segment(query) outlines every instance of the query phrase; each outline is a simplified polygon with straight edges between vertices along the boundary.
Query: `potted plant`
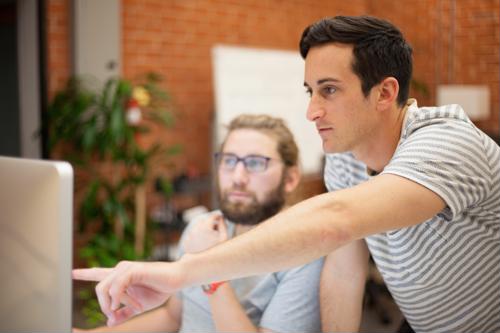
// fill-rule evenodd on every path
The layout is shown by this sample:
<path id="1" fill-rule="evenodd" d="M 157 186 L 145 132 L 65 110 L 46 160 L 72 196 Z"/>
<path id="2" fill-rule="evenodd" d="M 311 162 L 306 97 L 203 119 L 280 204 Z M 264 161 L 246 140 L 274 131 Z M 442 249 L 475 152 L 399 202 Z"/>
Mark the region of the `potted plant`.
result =
<path id="1" fill-rule="evenodd" d="M 158 163 L 165 163 L 168 158 L 179 151 L 179 146 L 166 147 L 157 142 L 145 147 L 140 144 L 140 137 L 150 131 L 151 124 L 155 123 L 166 128 L 172 126 L 173 122 L 168 93 L 159 88 L 160 77 L 152 73 L 146 75 L 136 84 L 121 78 L 110 78 L 100 89 L 92 90 L 80 78 L 71 78 L 64 89 L 58 92 L 49 105 L 46 124 L 47 128 L 49 151 L 58 157 L 63 157 L 71 162 L 75 168 L 76 180 L 75 189 L 82 197 L 77 213 L 80 233 L 90 235 L 87 243 L 79 250 L 79 256 L 85 260 L 88 266 L 114 266 L 119 260 L 135 260 L 148 258 L 151 248 L 146 219 L 146 186 L 154 177 L 152 165 Z M 83 290 L 79 296 L 86 301 L 83 312 L 90 326 L 102 322 L 104 318 L 98 309 L 98 303 L 90 290 Z M 172 192 L 170 182 L 163 181 L 162 186 L 163 191 L 167 196 Z"/>

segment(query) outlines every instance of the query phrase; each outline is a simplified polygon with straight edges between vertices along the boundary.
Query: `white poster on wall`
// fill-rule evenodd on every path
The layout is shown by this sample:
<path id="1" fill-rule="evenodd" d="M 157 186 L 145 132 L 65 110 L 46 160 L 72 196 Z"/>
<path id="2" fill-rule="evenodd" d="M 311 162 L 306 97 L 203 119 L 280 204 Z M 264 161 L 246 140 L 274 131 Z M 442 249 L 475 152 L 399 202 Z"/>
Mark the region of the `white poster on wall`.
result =
<path id="1" fill-rule="evenodd" d="M 298 51 L 290 51 L 259 49 L 218 45 L 214 47 L 212 51 L 214 84 L 215 90 L 215 123 L 214 128 L 215 148 L 220 144 L 226 133 L 225 127 L 233 118 L 242 113 L 260 114 L 262 113 L 284 118 L 294 135 L 300 149 L 301 163 L 304 174 L 311 175 L 320 174 L 324 155 L 321 141 L 314 124 L 306 119 L 306 111 L 309 99 L 304 87 L 304 62 Z"/>

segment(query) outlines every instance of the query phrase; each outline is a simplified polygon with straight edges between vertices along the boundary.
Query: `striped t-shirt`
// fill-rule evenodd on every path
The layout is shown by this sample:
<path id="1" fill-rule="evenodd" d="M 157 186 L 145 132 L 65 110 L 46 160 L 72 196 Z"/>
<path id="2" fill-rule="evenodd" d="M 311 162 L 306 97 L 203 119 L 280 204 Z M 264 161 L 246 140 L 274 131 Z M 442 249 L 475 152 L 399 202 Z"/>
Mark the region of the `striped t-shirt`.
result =
<path id="1" fill-rule="evenodd" d="M 474 126 L 460 106 L 456 105 L 418 108 L 416 100 L 410 100 L 402 130 L 400 141 L 392 158 L 382 173 L 393 174 L 412 180 L 437 193 L 446 203 L 446 208 L 434 217 L 418 225 L 377 234 L 366 238 L 369 249 L 391 293 L 409 323 L 416 332 L 500 332 L 500 148 L 495 142 Z M 366 166 L 349 153 L 326 155 L 325 182 L 329 191 L 351 187 L 369 179 Z"/>

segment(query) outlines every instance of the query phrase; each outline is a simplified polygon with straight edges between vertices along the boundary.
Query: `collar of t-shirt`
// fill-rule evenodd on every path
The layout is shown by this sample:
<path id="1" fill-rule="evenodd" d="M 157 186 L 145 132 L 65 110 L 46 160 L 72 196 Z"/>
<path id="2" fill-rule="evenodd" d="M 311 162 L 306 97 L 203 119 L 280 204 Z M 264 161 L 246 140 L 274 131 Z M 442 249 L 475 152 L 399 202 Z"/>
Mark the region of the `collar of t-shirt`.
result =
<path id="1" fill-rule="evenodd" d="M 417 100 L 413 98 L 409 98 L 406 103 L 402 110 L 403 114 L 404 114 L 404 118 L 401 126 L 402 126 L 398 143 L 398 146 L 403 136 L 404 131 L 407 120 L 408 114 L 407 110 L 411 107 L 418 107 L 417 102 Z M 371 169 L 367 166 L 366 167 L 366 172 L 369 177 L 372 177 L 377 175 L 381 173 Z"/>

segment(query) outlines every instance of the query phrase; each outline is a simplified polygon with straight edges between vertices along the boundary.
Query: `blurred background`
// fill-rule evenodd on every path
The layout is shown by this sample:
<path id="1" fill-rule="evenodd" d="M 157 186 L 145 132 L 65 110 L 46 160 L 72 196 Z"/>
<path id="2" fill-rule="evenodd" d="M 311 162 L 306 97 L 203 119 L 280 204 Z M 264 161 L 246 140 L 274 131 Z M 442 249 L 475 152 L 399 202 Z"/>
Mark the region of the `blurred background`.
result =
<path id="1" fill-rule="evenodd" d="M 111 265 L 121 259 L 175 260 L 175 244 L 184 225 L 192 216 L 216 205 L 212 196 L 212 155 L 217 146 L 218 90 L 214 48 L 223 45 L 249 51 L 258 50 L 298 55 L 298 42 L 304 27 L 321 18 L 338 15 L 372 15 L 387 19 L 399 27 L 414 49 L 414 71 L 411 96 L 417 98 L 420 106 L 440 104 L 455 101 L 467 104 L 466 110 L 477 126 L 498 141 L 500 134 L 500 0 L 354 0 L 348 1 L 266 0 L 0 0 L 0 98 L 2 102 L 0 128 L 0 155 L 70 160 L 75 168 L 74 266 Z M 290 202 L 296 202 L 324 191 L 321 169 L 308 170 Z M 78 308 L 90 325 L 101 321 L 90 292 L 77 286 Z M 307 125 L 304 112 L 294 115 L 294 126 Z M 384 292 L 382 285 L 375 283 L 371 289 L 374 295 Z M 246 78 L 242 76 L 232 83 L 246 88 Z M 262 81 L 261 86 L 271 86 L 272 82 Z M 295 85 L 302 89 L 302 77 Z M 376 321 L 385 321 L 383 312 Z"/>

